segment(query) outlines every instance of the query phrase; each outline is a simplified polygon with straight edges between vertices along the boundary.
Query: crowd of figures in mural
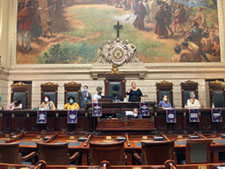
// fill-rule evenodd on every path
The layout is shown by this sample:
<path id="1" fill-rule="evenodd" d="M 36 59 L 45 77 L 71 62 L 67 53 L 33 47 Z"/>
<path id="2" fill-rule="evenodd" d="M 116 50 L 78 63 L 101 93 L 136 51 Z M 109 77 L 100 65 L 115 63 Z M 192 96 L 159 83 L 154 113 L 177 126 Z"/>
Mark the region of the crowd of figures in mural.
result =
<path id="1" fill-rule="evenodd" d="M 93 63 L 96 59 L 99 47 L 108 40 L 113 40 L 115 37 L 113 26 L 118 20 L 123 24 L 125 30 L 121 32 L 121 37 L 129 40 L 137 46 L 137 51 L 138 57 L 142 62 L 149 63 L 155 62 L 159 63 L 164 62 L 220 62 L 220 50 L 219 27 L 217 9 L 217 0 L 101 0 L 88 0 L 84 1 L 74 0 L 21 0 L 18 2 L 17 33 L 17 63 Z"/>

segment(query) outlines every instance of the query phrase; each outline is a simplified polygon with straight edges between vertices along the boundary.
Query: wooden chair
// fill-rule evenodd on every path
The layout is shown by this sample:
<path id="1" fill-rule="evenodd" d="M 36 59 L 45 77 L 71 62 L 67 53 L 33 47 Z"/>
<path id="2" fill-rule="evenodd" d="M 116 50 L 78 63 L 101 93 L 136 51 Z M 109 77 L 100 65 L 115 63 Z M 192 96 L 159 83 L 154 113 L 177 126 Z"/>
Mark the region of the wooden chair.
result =
<path id="1" fill-rule="evenodd" d="M 47 95 L 49 96 L 51 101 L 53 101 L 56 107 L 57 107 L 58 93 L 58 84 L 55 84 L 51 82 L 46 82 L 48 83 L 41 84 L 41 102 L 43 102 L 43 98 L 46 94 Z"/>
<path id="2" fill-rule="evenodd" d="M 190 97 L 190 92 L 194 92 L 197 100 L 198 98 L 198 82 L 196 82 L 188 80 L 188 81 L 183 82 L 181 83 L 182 99 L 182 107 L 184 107 L 187 102 L 187 101 Z"/>
<path id="3" fill-rule="evenodd" d="M 33 152 L 23 157 L 22 156 L 19 151 L 19 143 L 0 143 L 0 163 L 12 163 L 16 164 L 21 163 L 24 161 L 28 160 L 34 157 L 36 154 L 37 153 Z"/>
<path id="4" fill-rule="evenodd" d="M 39 160 L 43 160 L 45 161 L 47 165 L 69 165 L 70 163 L 78 158 L 79 154 L 78 152 L 74 153 L 70 158 L 70 156 L 68 152 L 68 143 L 54 143 L 56 144 L 50 143 L 45 143 L 37 142 L 37 153 Z"/>
<path id="5" fill-rule="evenodd" d="M 159 104 L 159 103 L 162 99 L 163 95 L 167 95 L 172 106 L 173 106 L 173 83 L 171 83 L 167 81 L 161 81 L 163 82 L 156 83 L 157 93 L 157 104 Z"/>
<path id="6" fill-rule="evenodd" d="M 80 106 L 80 94 L 81 90 L 80 87 L 81 89 L 81 84 L 79 83 L 74 82 L 70 82 L 65 84 L 64 85 L 64 89 L 65 87 L 64 94 L 64 103 L 65 105 L 68 101 L 68 99 L 70 96 L 74 97 L 76 104 L 77 102 Z"/>
<path id="7" fill-rule="evenodd" d="M 165 161 L 169 160 L 173 160 L 174 146 L 174 142 L 173 140 L 171 141 L 143 141 L 141 142 L 142 148 L 142 157 L 135 153 L 134 156 L 137 159 L 135 160 L 141 161 L 142 165 L 164 165 Z"/>
<path id="8" fill-rule="evenodd" d="M 123 165 L 124 163 L 124 142 L 109 143 L 103 142 L 105 143 L 98 143 L 90 142 L 90 147 L 89 151 L 90 163 L 93 165 L 98 165 L 103 161 L 107 161 L 112 165 Z"/>
<path id="9" fill-rule="evenodd" d="M 112 89 L 114 85 L 117 85 L 119 88 L 118 92 L 123 98 L 126 97 L 126 93 L 125 88 L 126 84 L 125 75 L 119 71 L 117 66 L 115 65 L 113 65 L 112 69 L 109 73 L 105 75 L 105 81 L 104 79 L 105 85 L 105 96 L 111 96 L 113 95 L 113 91 Z"/>
<path id="10" fill-rule="evenodd" d="M 215 106 L 216 107 L 225 107 L 225 82 L 224 82 L 217 80 L 215 81 L 213 81 L 209 83 L 209 87 L 210 101 L 210 108 L 212 105 L 213 102 Z"/>
<path id="11" fill-rule="evenodd" d="M 11 85 L 11 102 L 15 100 L 16 99 L 20 99 L 22 104 L 22 108 L 25 109 L 30 109 L 31 107 L 31 84 L 26 84 L 22 82 L 17 82 L 19 83 L 15 83 Z"/>
<path id="12" fill-rule="evenodd" d="M 186 152 L 186 162 L 187 164 L 196 163 L 210 163 L 211 159 L 210 157 L 211 153 L 210 149 L 210 145 L 212 141 L 213 140 L 205 139 L 189 139 L 188 141 L 187 139 Z"/>

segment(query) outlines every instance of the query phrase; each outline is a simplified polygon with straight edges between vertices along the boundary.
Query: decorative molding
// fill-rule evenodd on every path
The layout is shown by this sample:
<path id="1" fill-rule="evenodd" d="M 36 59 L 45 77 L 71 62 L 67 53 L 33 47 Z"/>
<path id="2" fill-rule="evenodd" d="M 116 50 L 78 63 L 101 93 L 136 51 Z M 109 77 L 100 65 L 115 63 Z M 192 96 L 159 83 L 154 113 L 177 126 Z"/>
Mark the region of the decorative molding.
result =
<path id="1" fill-rule="evenodd" d="M 174 84 L 171 82 L 169 82 L 165 80 L 162 80 L 164 81 L 158 82 L 157 81 L 156 86 L 172 86 Z"/>
<path id="2" fill-rule="evenodd" d="M 211 86 L 225 86 L 225 82 L 218 80 L 214 80 L 216 81 L 212 81 L 208 84 Z"/>
<path id="3" fill-rule="evenodd" d="M 67 82 L 69 83 L 65 83 L 64 86 L 65 87 L 81 87 L 81 84 L 80 83 L 72 82 Z"/>
<path id="4" fill-rule="evenodd" d="M 40 85 L 42 86 L 40 87 L 58 87 L 58 84 L 56 84 L 52 82 L 48 82 Z"/>
<path id="5" fill-rule="evenodd" d="M 198 82 L 195 82 L 191 80 L 187 80 L 189 81 L 182 82 L 181 85 L 198 85 Z"/>
<path id="6" fill-rule="evenodd" d="M 12 84 L 11 87 L 21 87 L 28 86 L 28 85 L 22 82 L 17 82 L 19 83 Z"/>
<path id="7" fill-rule="evenodd" d="M 106 74 L 122 74 L 119 70 L 117 65 L 113 64 L 111 71 L 108 73 Z"/>

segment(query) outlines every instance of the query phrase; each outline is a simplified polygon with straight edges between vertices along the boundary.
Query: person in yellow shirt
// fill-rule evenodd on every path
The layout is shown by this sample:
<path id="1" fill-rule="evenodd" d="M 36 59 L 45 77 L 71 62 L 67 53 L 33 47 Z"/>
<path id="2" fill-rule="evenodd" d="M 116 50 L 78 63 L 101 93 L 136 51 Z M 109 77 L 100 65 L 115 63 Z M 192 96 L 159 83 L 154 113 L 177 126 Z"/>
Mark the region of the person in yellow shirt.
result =
<path id="1" fill-rule="evenodd" d="M 80 109 L 79 104 L 76 103 L 74 97 L 70 96 L 68 99 L 68 103 L 66 103 L 64 107 L 65 107 L 66 110 L 79 110 Z"/>

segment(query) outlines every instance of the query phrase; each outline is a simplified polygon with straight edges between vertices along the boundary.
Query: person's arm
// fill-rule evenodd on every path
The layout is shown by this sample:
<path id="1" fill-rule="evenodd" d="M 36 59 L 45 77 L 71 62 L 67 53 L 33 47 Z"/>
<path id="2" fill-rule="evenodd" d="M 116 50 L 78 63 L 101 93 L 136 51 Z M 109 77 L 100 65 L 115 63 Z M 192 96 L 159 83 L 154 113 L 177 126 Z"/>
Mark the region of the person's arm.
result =
<path id="1" fill-rule="evenodd" d="M 200 109 L 201 107 L 199 100 L 195 99 L 196 104 L 195 102 L 196 105 L 196 108 Z"/>
<path id="2" fill-rule="evenodd" d="M 22 104 L 18 104 L 20 105 L 14 107 L 14 110 L 18 109 L 22 109 Z"/>
<path id="3" fill-rule="evenodd" d="M 140 96 L 143 96 L 142 92 L 139 88 Z"/>
<path id="4" fill-rule="evenodd" d="M 161 108 L 162 106 L 162 102 L 160 101 L 158 105 L 158 108 Z"/>
<path id="5" fill-rule="evenodd" d="M 55 105 L 53 101 L 50 101 L 50 104 L 51 110 L 56 110 L 56 109 Z"/>
<path id="6" fill-rule="evenodd" d="M 79 110 L 80 109 L 79 104 L 75 103 L 75 110 Z"/>

